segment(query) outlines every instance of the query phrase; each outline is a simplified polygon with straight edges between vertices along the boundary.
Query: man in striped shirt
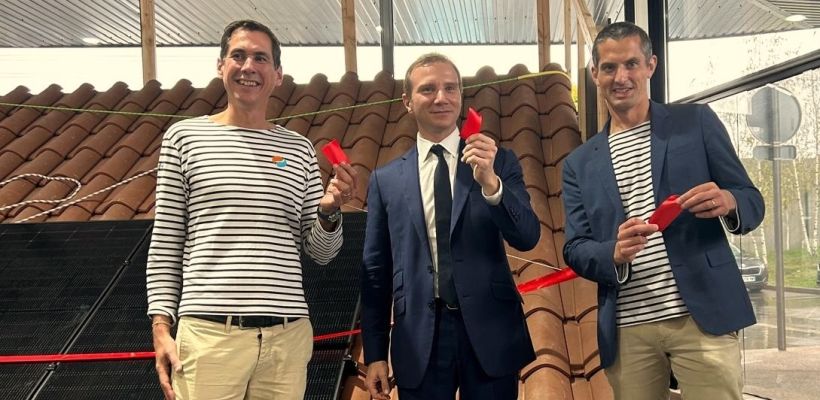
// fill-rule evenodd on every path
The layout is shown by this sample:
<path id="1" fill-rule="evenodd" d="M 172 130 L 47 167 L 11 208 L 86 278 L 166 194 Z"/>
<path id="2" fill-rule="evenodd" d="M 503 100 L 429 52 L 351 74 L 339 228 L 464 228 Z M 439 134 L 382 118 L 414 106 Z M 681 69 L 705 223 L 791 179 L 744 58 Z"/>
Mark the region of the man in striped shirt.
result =
<path id="1" fill-rule="evenodd" d="M 307 364 L 312 354 L 312 331 L 302 283 L 300 256 L 302 250 L 318 263 L 327 264 L 341 249 L 342 233 L 339 209 L 356 188 L 355 172 L 349 164 L 334 165 L 334 176 L 323 190 L 314 147 L 306 137 L 266 121 L 267 102 L 273 90 L 283 82 L 279 42 L 269 28 L 257 22 L 247 20 L 230 23 L 224 31 L 217 68 L 228 98 L 227 108 L 218 114 L 185 120 L 171 126 L 163 137 L 157 181 L 155 222 L 148 256 L 147 277 L 148 313 L 151 317 L 158 376 L 166 399 L 302 399 L 305 391 Z M 171 336 L 171 327 L 177 325 L 176 342 Z"/>
<path id="2" fill-rule="evenodd" d="M 568 156 L 563 167 L 563 198 L 566 216 L 564 259 L 581 276 L 598 283 L 598 341 L 602 363 L 617 400 L 667 399 L 671 368 L 679 382 L 684 399 L 741 399 L 742 381 L 737 330 L 756 322 L 750 301 L 723 230 L 742 235 L 757 227 L 763 219 L 764 202 L 736 155 L 723 125 L 706 105 L 664 105 L 649 101 L 647 85 L 657 63 L 647 33 L 631 23 L 615 23 L 604 28 L 594 42 L 592 76 L 604 95 L 611 118 L 603 130 Z M 662 233 L 658 225 L 645 222 L 669 195 L 680 195 L 676 202 L 683 211 Z"/>

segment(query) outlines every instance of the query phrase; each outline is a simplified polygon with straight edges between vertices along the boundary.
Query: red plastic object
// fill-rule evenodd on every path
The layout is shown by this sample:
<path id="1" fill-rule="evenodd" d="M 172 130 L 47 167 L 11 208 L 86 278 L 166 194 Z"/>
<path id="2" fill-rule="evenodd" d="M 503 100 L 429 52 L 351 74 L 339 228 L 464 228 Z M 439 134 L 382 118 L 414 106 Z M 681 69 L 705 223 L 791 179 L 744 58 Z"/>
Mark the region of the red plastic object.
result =
<path id="1" fill-rule="evenodd" d="M 519 292 L 523 294 L 560 283 L 576 278 L 577 274 L 570 268 L 563 268 L 563 269 L 548 275 L 528 281 L 517 286 Z"/>
<path id="2" fill-rule="evenodd" d="M 460 131 L 460 137 L 465 140 L 472 135 L 480 132 L 483 118 L 480 114 L 470 107 L 467 112 L 467 116 L 464 122 Z"/>
<path id="3" fill-rule="evenodd" d="M 332 139 L 330 142 L 323 146 L 321 150 L 325 156 L 332 165 L 336 165 L 342 163 L 349 163 L 349 159 L 342 149 L 339 143 L 336 139 Z"/>
<path id="4" fill-rule="evenodd" d="M 680 213 L 682 211 L 680 206 L 675 200 L 679 197 L 676 195 L 672 195 L 665 199 L 661 204 L 653 213 L 647 221 L 650 224 L 657 224 L 659 231 L 664 231 Z"/>

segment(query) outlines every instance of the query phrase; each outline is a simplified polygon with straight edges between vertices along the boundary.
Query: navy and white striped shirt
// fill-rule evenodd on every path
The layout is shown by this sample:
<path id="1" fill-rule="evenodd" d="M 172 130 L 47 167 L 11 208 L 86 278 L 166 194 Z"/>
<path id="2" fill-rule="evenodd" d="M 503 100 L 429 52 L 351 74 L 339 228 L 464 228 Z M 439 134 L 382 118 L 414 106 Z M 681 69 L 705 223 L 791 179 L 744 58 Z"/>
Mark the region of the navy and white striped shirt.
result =
<path id="1" fill-rule="evenodd" d="M 631 265 L 631 280 L 622 285 L 618 294 L 616 315 L 618 327 L 629 326 L 669 319 L 687 315 L 688 311 L 679 293 L 670 265 L 663 237 L 659 231 L 647 237 L 648 242 L 644 250 L 638 253 Z M 614 171 L 620 195 L 627 218 L 637 217 L 646 221 L 655 210 L 654 192 L 652 184 L 651 157 L 651 123 L 647 122 L 627 130 L 608 137 Z"/>
<path id="2" fill-rule="evenodd" d="M 198 117 L 175 123 L 164 135 L 160 153 L 156 197 L 155 222 L 148 256 L 147 275 L 148 315 L 161 314 L 173 317 L 198 314 L 309 317 L 304 295 L 300 254 L 302 250 L 318 263 L 326 264 L 339 252 L 342 242 L 341 223 L 334 232 L 326 232 L 317 221 L 318 204 L 324 193 L 314 147 L 306 137 L 278 126 L 267 130 L 249 129 L 215 123 L 207 117 Z"/>

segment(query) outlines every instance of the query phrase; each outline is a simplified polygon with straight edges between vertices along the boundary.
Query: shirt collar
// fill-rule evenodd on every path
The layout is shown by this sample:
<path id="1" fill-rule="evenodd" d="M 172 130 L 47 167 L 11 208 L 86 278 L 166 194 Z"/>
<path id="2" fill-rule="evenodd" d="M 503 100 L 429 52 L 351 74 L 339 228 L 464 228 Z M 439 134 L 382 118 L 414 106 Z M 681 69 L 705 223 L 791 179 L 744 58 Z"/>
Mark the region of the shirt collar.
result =
<path id="1" fill-rule="evenodd" d="M 438 144 L 442 145 L 448 153 L 456 157 L 457 157 L 460 143 L 459 131 L 457 126 L 448 136 L 438 143 L 433 142 L 424 138 L 419 134 L 417 132 L 417 146 L 421 161 L 427 158 L 433 145 Z"/>

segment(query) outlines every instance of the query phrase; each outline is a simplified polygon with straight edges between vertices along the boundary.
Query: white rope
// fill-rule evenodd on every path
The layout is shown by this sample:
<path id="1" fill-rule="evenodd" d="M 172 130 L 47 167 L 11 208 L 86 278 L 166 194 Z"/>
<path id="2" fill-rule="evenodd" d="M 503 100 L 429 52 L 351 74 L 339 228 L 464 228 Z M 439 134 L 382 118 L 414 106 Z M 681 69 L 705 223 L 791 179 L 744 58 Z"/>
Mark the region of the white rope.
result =
<path id="1" fill-rule="evenodd" d="M 22 223 L 37 217 L 61 210 L 65 208 L 78 203 L 86 199 L 115 188 L 156 171 L 157 171 L 157 167 L 152 169 L 145 171 L 122 181 L 96 191 L 92 193 L 62 205 L 36 214 L 19 221 L 15 221 L 14 223 Z M 76 193 L 72 193 L 73 197 Z M 62 201 L 67 200 L 68 199 L 60 200 Z"/>
<path id="2" fill-rule="evenodd" d="M 541 266 L 558 271 L 562 269 L 561 267 L 558 267 L 546 264 L 523 258 L 515 256 L 510 254 L 506 254 L 508 258 L 516 259 L 516 260 L 528 262 L 532 264 Z"/>
<path id="3" fill-rule="evenodd" d="M 61 199 L 53 200 L 29 200 L 20 202 L 13 204 L 0 207 L 0 212 L 20 206 L 38 203 L 57 204 L 70 199 L 79 192 L 82 186 L 81 182 L 75 179 L 67 177 L 52 177 L 34 173 L 27 173 L 25 174 L 18 175 L 0 183 L 0 187 L 2 187 L 16 180 L 17 180 L 29 177 L 36 177 L 42 179 L 48 180 L 69 182 L 75 185 L 74 190 L 67 196 Z"/>

